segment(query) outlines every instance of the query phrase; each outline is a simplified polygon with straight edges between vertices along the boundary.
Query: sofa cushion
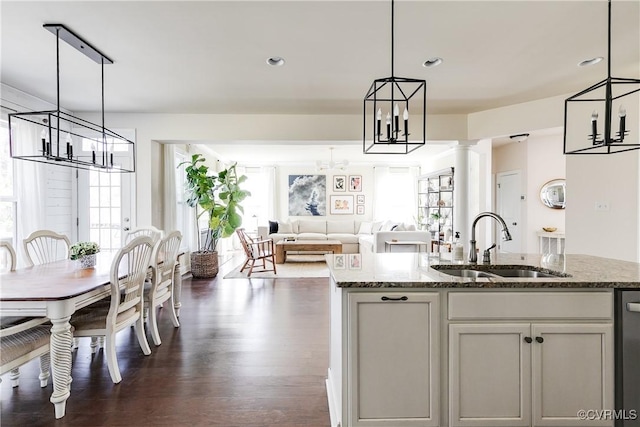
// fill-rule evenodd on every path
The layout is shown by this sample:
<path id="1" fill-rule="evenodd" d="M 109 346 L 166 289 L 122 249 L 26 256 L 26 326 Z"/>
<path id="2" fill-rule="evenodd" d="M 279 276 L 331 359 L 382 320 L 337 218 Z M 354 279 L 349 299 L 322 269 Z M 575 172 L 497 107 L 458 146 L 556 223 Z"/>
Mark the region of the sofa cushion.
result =
<path id="1" fill-rule="evenodd" d="M 285 222 L 279 222 L 278 225 L 278 232 L 281 233 L 294 233 L 293 228 L 291 223 Z"/>
<path id="2" fill-rule="evenodd" d="M 330 240 L 337 240 L 344 244 L 347 243 L 357 243 L 359 242 L 358 237 L 359 239 L 359 236 L 351 233 L 330 233 L 328 234 L 327 235 L 327 239 Z"/>
<path id="3" fill-rule="evenodd" d="M 372 229 L 373 223 L 371 222 L 362 222 L 359 229 L 357 234 L 363 235 L 368 235 L 372 234 Z"/>
<path id="4" fill-rule="evenodd" d="M 327 221 L 327 234 L 334 233 L 354 234 L 354 220 L 339 220 L 337 221 Z"/>
<path id="5" fill-rule="evenodd" d="M 298 224 L 298 233 L 319 233 L 326 234 L 327 230 L 326 221 L 318 221 L 300 220 Z"/>
<path id="6" fill-rule="evenodd" d="M 297 235 L 297 239 L 300 240 L 327 240 L 327 235 L 323 233 L 303 232 L 305 233 L 300 233 Z"/>

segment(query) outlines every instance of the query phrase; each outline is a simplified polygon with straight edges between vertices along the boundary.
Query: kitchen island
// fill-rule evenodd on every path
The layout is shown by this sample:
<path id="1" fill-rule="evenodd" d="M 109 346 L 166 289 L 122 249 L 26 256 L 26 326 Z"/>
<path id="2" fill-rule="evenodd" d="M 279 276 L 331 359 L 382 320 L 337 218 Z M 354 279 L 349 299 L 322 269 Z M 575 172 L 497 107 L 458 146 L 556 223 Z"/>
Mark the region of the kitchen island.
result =
<path id="1" fill-rule="evenodd" d="M 491 266 L 469 266 L 442 258 L 419 253 L 349 254 L 360 259 L 333 263 L 338 255 L 326 255 L 331 274 L 331 348 L 327 387 L 332 426 L 581 426 L 613 426 L 612 418 L 584 420 L 581 411 L 614 409 L 614 398 L 616 293 L 623 290 L 640 291 L 640 264 L 582 255 L 558 255 L 498 254 Z M 512 272 L 546 275 L 550 277 L 501 277 L 493 273 L 508 275 Z M 462 273 L 477 276 L 461 278 Z M 640 408 L 624 408 L 629 412 Z"/>

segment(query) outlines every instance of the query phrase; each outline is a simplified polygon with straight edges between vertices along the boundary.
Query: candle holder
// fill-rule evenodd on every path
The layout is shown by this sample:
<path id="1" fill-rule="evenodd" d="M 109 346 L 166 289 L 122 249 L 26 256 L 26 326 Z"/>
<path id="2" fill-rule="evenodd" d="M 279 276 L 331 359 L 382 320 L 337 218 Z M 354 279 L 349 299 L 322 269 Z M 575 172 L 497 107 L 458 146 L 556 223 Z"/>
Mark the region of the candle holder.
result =
<path id="1" fill-rule="evenodd" d="M 426 141 L 426 80 L 394 76 L 394 1 L 391 0 L 391 76 L 374 80 L 364 99 L 363 150 L 364 154 L 407 154 L 425 145 Z M 413 134 L 414 138 L 408 139 Z M 413 132 L 409 132 L 410 126 Z"/>
<path id="2" fill-rule="evenodd" d="M 633 78 L 619 78 L 611 76 L 611 0 L 608 0 L 608 43 L 607 78 L 570 97 L 565 100 L 564 131 L 564 154 L 609 154 L 640 149 L 640 119 L 640 80 Z"/>

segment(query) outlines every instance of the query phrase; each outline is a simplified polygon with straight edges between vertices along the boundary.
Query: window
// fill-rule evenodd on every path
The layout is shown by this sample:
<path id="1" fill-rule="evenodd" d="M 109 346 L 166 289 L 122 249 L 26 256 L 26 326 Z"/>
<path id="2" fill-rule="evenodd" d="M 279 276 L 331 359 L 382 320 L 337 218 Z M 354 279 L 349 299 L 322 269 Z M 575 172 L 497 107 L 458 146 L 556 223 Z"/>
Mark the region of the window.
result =
<path id="1" fill-rule="evenodd" d="M 414 218 L 417 207 L 417 192 L 416 188 L 418 171 L 416 167 L 375 167 L 375 183 L 374 220 L 386 220 L 399 221 L 407 223 L 414 223 Z"/>
<path id="2" fill-rule="evenodd" d="M 247 197 L 242 204 L 244 209 L 243 220 L 243 227 L 248 231 L 253 231 L 257 232 L 257 227 L 261 224 L 267 224 L 269 220 L 274 219 L 274 172 L 274 167 L 248 167 L 238 170 L 239 174 L 243 174 L 247 176 L 247 180 L 242 184 L 242 189 L 250 192 L 251 196 Z"/>
<path id="3" fill-rule="evenodd" d="M 16 236 L 17 226 L 16 222 L 17 212 L 17 202 L 16 191 L 14 183 L 14 175 L 13 160 L 10 156 L 9 137 L 9 130 L 7 118 L 7 111 L 3 108 L 0 120 L 0 239 L 9 240 L 15 248 L 16 246 Z"/>
<path id="4" fill-rule="evenodd" d="M 186 173 L 185 169 L 187 165 L 182 163 L 187 161 L 187 154 L 176 149 L 174 152 L 175 170 L 175 194 L 176 210 L 175 225 L 182 234 L 181 250 L 188 250 L 189 248 L 196 249 L 191 245 L 192 227 L 194 211 L 186 202 L 187 198 L 185 192 Z"/>

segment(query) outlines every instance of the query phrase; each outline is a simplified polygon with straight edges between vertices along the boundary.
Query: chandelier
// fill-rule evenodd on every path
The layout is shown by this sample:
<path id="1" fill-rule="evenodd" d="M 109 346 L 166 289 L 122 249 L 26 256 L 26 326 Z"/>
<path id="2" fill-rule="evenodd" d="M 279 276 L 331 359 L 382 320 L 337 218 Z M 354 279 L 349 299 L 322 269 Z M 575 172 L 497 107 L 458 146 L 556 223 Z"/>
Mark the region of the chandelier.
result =
<path id="1" fill-rule="evenodd" d="M 407 154 L 426 144 L 426 80 L 399 77 L 394 76 L 394 0 L 391 0 L 391 76 L 374 80 L 364 99 L 364 122 L 363 153 L 368 154 Z M 418 113 L 422 116 L 417 120 L 412 120 L 410 126 L 410 118 L 418 119 Z M 400 120 L 400 114 L 402 114 L 402 126 Z M 382 123 L 384 114 L 384 128 Z"/>
<path id="2" fill-rule="evenodd" d="M 114 62 L 62 24 L 45 24 L 44 28 L 56 36 L 56 109 L 47 111 L 19 112 L 9 114 L 10 145 L 10 154 L 12 158 L 83 169 L 96 169 L 109 172 L 135 172 L 135 144 L 131 141 L 113 131 L 106 128 L 104 124 L 104 65 Z M 60 105 L 60 52 L 59 45 L 61 39 L 101 66 L 101 124 L 96 124 L 62 111 Z M 38 130 L 32 132 L 28 124 Z"/>
<path id="3" fill-rule="evenodd" d="M 333 153 L 334 147 L 329 147 L 330 153 L 330 159 L 328 162 L 316 161 L 316 168 L 318 171 L 327 170 L 335 170 L 333 169 L 341 170 L 345 170 L 349 163 L 347 159 L 345 159 L 339 162 L 335 162 L 333 159 Z"/>
<path id="4" fill-rule="evenodd" d="M 565 100 L 564 133 L 564 154 L 609 154 L 640 149 L 640 141 L 638 135 L 639 125 L 638 121 L 640 100 L 640 80 L 633 78 L 619 78 L 611 76 L 611 0 L 608 1 L 607 77 L 601 81 Z"/>

